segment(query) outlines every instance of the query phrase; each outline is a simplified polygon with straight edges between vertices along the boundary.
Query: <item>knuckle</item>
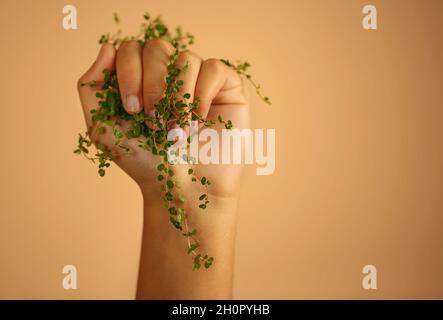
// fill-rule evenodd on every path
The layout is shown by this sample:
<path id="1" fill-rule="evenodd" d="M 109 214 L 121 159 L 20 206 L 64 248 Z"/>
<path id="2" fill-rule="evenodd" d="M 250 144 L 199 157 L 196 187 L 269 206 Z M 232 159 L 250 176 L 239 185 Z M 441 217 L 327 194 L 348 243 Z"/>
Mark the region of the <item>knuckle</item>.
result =
<path id="1" fill-rule="evenodd" d="M 196 54 L 192 52 L 188 51 L 180 53 L 180 54 L 176 63 L 177 67 L 182 67 L 186 65 L 189 67 L 187 68 L 194 69 L 199 68 L 202 62 L 202 59 Z"/>
<path id="2" fill-rule="evenodd" d="M 140 45 L 138 41 L 134 40 L 129 40 L 125 41 L 119 46 L 118 51 L 122 52 L 128 49 L 138 48 Z"/>
<path id="3" fill-rule="evenodd" d="M 172 54 L 174 49 L 172 45 L 166 41 L 161 39 L 150 39 L 145 46 L 146 48 L 150 49 L 163 51 L 165 53 L 169 55 Z"/>
<path id="4" fill-rule="evenodd" d="M 149 100 L 155 99 L 162 95 L 163 95 L 163 93 L 165 86 L 161 84 L 153 84 L 145 83 L 143 89 L 143 96 Z"/>
<path id="5" fill-rule="evenodd" d="M 221 72 L 224 66 L 222 62 L 218 59 L 213 58 L 206 60 L 204 63 L 205 68 L 213 72 Z"/>
<path id="6" fill-rule="evenodd" d="M 195 53 L 191 51 L 185 51 L 179 54 L 179 60 L 183 61 L 194 62 L 201 62 L 202 59 Z"/>

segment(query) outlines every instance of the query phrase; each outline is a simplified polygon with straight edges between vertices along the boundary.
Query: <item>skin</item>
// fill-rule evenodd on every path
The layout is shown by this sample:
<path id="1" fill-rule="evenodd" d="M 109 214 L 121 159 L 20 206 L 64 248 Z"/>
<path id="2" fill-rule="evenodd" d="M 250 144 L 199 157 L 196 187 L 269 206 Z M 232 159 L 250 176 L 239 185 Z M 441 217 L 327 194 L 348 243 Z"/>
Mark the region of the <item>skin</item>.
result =
<path id="1" fill-rule="evenodd" d="M 192 271 L 192 262 L 186 251 L 187 246 L 186 239 L 170 223 L 162 201 L 162 196 L 156 176 L 158 160 L 152 154 L 137 147 L 137 139 L 124 142 L 135 152 L 129 156 L 118 157 L 115 161 L 140 187 L 144 201 L 144 219 L 138 283 L 136 298 L 141 299 L 228 299 L 232 297 L 232 288 L 237 208 L 242 170 L 241 165 L 194 165 L 193 169 L 197 176 L 206 176 L 212 183 L 207 192 L 200 184 L 192 183 L 187 173 L 189 165 L 177 165 L 173 167 L 177 181 L 186 199 L 186 210 L 188 214 L 188 224 L 198 230 L 198 238 L 201 243 L 201 252 L 213 256 L 215 260 L 213 265 L 209 270 Z M 174 48 L 169 43 L 162 40 L 151 40 L 143 47 L 135 41 L 125 42 L 117 49 L 107 43 L 102 46 L 96 60 L 89 69 L 79 80 L 79 84 L 91 81 L 103 82 L 103 69 L 116 70 L 125 111 L 132 114 L 140 112 L 152 113 L 156 102 L 161 99 L 165 85 L 164 81 L 167 73 L 166 67 Z M 177 64 L 181 66 L 187 63 L 189 67 L 181 77 L 184 82 L 181 94 L 187 93 L 200 98 L 198 113 L 207 119 L 216 119 L 219 114 L 225 119 L 231 119 L 237 129 L 249 127 L 249 109 L 245 87 L 239 76 L 217 59 L 204 60 L 194 53 L 187 51 L 180 54 Z M 94 124 L 91 119 L 90 110 L 97 107 L 96 88 L 78 85 L 78 88 L 88 130 L 94 130 Z M 205 211 L 198 208 L 198 195 L 208 192 L 211 202 Z M 113 139 L 112 133 L 105 133 L 95 141 L 112 145 Z M 223 127 L 217 123 L 213 128 L 220 131 Z M 126 124 L 122 123 L 122 129 L 125 130 Z"/>

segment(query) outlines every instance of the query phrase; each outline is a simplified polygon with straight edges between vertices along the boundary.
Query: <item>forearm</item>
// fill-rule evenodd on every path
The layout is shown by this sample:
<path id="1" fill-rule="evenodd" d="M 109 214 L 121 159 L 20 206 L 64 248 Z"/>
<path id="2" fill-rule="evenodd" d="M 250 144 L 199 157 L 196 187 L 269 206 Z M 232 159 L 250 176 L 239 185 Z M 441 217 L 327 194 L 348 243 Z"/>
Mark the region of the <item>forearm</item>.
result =
<path id="1" fill-rule="evenodd" d="M 145 195 L 144 200 L 144 218 L 142 244 L 137 293 L 137 299 L 228 299 L 232 297 L 232 291 L 235 243 L 237 198 L 211 198 L 211 205 L 205 210 L 188 208 L 188 223 L 190 227 L 198 230 L 197 237 L 200 241 L 200 252 L 214 256 L 214 264 L 208 269 L 202 268 L 193 272 L 192 258 L 187 254 L 188 243 L 180 231 L 174 228 L 169 221 L 168 213 L 160 201 Z"/>

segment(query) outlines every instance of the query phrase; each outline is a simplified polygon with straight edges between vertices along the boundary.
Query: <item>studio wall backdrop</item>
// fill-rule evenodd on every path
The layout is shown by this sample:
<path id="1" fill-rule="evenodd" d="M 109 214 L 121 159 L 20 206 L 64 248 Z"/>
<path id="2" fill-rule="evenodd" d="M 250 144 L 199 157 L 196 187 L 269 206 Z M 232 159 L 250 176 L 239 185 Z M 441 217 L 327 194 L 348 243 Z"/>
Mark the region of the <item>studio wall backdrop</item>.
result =
<path id="1" fill-rule="evenodd" d="M 135 32 L 145 11 L 160 15 L 171 25 L 181 25 L 196 36 L 195 49 L 205 58 L 247 59 L 253 67 L 253 72 L 273 102 L 272 106 L 265 105 L 251 93 L 252 124 L 258 128 L 276 128 L 276 168 L 272 175 L 257 177 L 254 166 L 247 166 L 241 193 L 235 265 L 234 299 L 340 299 L 443 298 L 443 142 L 443 43 L 443 1 L 424 0 L 250 1 L 170 1 L 111 1 L 0 0 L 0 90 L 1 94 L 0 223 L 0 299 L 134 299 L 142 225 L 142 197 L 137 186 L 116 165 L 109 169 L 105 178 L 98 177 L 95 166 L 73 154 L 78 132 L 86 130 L 75 83 L 98 52 L 98 36 L 114 29 L 113 12 L 119 13 L 124 31 Z M 63 7 L 69 3 L 77 8 L 77 30 L 65 30 L 62 25 Z M 65 290 L 62 285 L 65 265 L 76 265 L 78 286 L 77 290 Z M 369 3 L 377 8 L 377 30 L 366 30 L 362 24 L 365 14 L 361 11 Z M 364 266 L 376 267 L 378 288 L 366 290 L 362 284 Z"/>

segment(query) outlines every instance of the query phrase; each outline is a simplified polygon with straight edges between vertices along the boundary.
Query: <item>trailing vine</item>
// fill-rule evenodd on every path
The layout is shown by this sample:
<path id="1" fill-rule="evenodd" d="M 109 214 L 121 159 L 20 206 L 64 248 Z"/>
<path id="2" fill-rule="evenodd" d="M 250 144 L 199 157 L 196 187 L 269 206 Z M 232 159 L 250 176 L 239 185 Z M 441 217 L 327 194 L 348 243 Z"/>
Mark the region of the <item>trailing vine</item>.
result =
<path id="1" fill-rule="evenodd" d="M 83 155 L 89 160 L 98 164 L 98 174 L 103 177 L 112 161 L 123 155 L 130 155 L 132 150 L 121 142 L 125 139 L 137 139 L 139 147 L 150 152 L 159 158 L 160 162 L 157 167 L 157 179 L 163 194 L 164 205 L 169 214 L 169 219 L 172 225 L 180 231 L 186 239 L 187 247 L 187 252 L 193 260 L 193 269 L 198 270 L 203 266 L 207 269 L 213 264 L 214 258 L 199 251 L 200 243 L 197 237 L 197 230 L 189 227 L 185 205 L 185 199 L 174 177 L 173 165 L 168 162 L 167 150 L 174 142 L 167 139 L 169 130 L 177 124 L 181 129 L 190 126 L 190 119 L 199 123 L 206 127 L 211 127 L 217 121 L 204 119 L 196 111 L 199 104 L 198 96 L 190 103 L 191 93 L 187 93 L 181 96 L 179 92 L 184 83 L 178 79 L 181 74 L 186 71 L 187 65 L 180 67 L 176 66 L 176 62 L 179 55 L 194 43 L 194 36 L 189 33 L 183 33 L 179 26 L 172 33 L 159 17 L 152 19 L 149 14 L 145 13 L 144 20 L 137 35 L 123 37 L 121 28 L 115 34 L 103 34 L 99 40 L 99 44 L 110 43 L 117 47 L 122 43 L 129 40 L 136 40 L 142 45 L 152 39 L 162 39 L 171 43 L 175 50 L 168 63 L 165 90 L 162 98 L 155 105 L 154 115 L 150 116 L 142 112 L 132 115 L 124 110 L 120 94 L 118 80 L 115 71 L 104 70 L 104 80 L 96 95 L 98 102 L 98 108 L 91 110 L 92 120 L 96 126 L 85 134 L 79 134 L 78 145 L 74 153 Z M 220 60 L 250 82 L 264 102 L 270 104 L 269 98 L 261 94 L 260 86 L 254 82 L 248 71 L 250 64 L 246 62 L 233 63 L 228 60 Z M 113 146 L 107 146 L 96 142 L 96 136 L 102 134 L 107 130 L 112 130 L 115 141 Z M 200 184 L 207 189 L 212 182 L 203 176 L 199 178 L 191 167 L 187 172 L 192 182 Z M 210 203 L 207 191 L 199 196 L 199 208 L 205 210 Z M 233 122 L 218 116 L 216 120 L 230 130 L 233 126 Z M 129 124 L 127 131 L 123 133 L 119 124 L 123 121 Z M 89 86 L 97 88 L 98 84 L 94 81 L 87 83 L 82 83 L 81 86 Z M 93 144 L 97 147 L 95 154 L 91 155 L 90 151 Z M 195 160 L 186 155 L 186 162 L 193 164 Z M 120 22 L 118 15 L 114 13 L 114 20 L 118 26 Z M 188 147 L 193 137 L 189 137 L 187 141 Z"/>

